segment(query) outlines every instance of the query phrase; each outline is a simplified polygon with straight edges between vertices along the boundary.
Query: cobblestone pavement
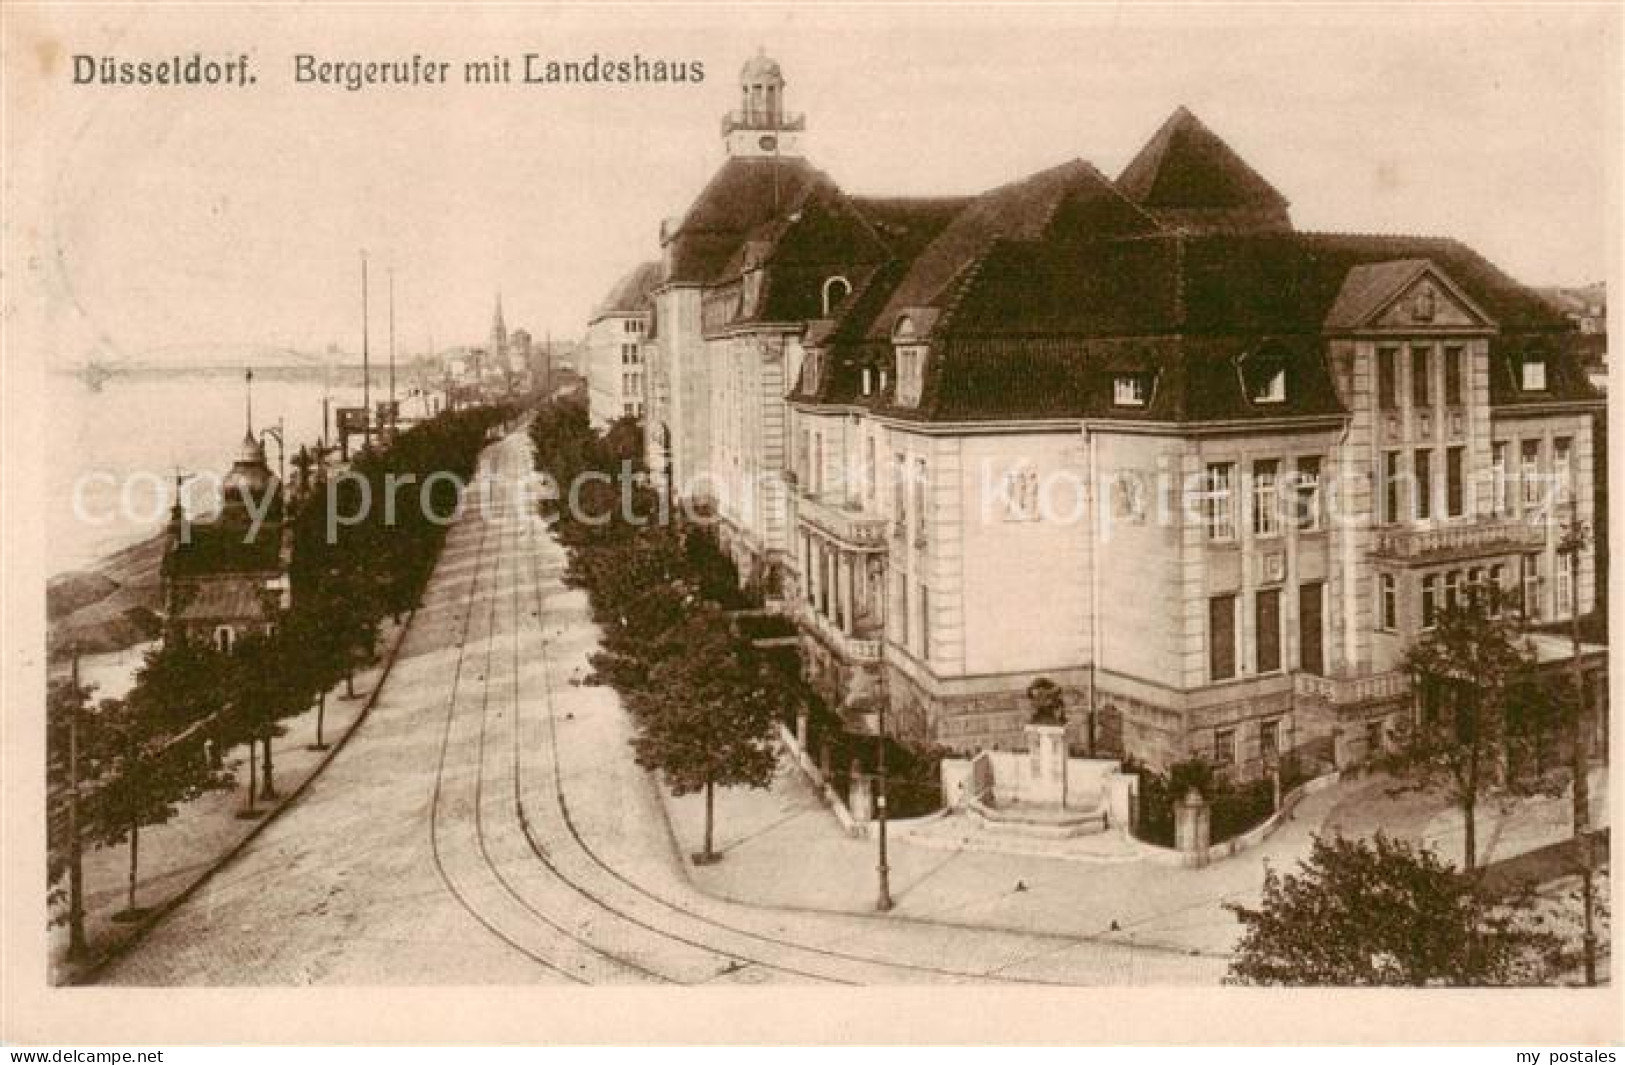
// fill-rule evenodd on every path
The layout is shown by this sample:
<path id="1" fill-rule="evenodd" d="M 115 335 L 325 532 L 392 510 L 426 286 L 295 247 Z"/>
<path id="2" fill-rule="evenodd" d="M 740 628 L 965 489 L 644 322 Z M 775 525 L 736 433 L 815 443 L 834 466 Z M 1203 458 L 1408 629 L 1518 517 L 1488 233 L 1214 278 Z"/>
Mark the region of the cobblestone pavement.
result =
<path id="1" fill-rule="evenodd" d="M 691 885 L 653 780 L 635 767 L 626 744 L 630 726 L 614 692 L 582 684 L 596 639 L 583 595 L 560 580 L 566 558 L 528 503 L 497 492 L 474 501 L 454 528 L 395 667 L 369 718 L 304 798 L 104 975 L 104 982 L 127 984 L 482 983 L 924 982 L 1091 983 L 1217 982 L 1224 960 L 1177 951 L 1137 950 L 1096 937 L 954 927 L 902 918 L 771 909 L 709 896 Z M 486 452 L 485 466 L 502 480 L 530 470 L 529 444 L 518 434 Z"/>

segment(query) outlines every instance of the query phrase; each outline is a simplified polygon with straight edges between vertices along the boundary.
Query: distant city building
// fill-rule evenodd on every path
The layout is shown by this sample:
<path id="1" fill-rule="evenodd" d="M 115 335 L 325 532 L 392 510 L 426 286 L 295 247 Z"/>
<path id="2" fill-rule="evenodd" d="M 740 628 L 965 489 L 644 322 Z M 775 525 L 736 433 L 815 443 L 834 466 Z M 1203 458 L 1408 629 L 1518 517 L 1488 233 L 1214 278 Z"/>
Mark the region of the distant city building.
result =
<path id="1" fill-rule="evenodd" d="M 590 414 L 595 424 L 602 425 L 624 416 L 641 417 L 644 412 L 644 351 L 653 309 L 650 292 L 660 279 L 661 269 L 659 262 L 645 262 L 620 279 L 590 318 L 586 336 L 586 367 L 589 386 Z"/>
<path id="2" fill-rule="evenodd" d="M 799 623 L 807 677 L 856 722 L 884 702 L 899 733 L 965 750 L 1020 743 L 1034 681 L 1050 679 L 1064 691 L 1071 743 L 1162 767 L 1197 756 L 1234 775 L 1259 775 L 1289 748 L 1313 746 L 1341 765 L 1369 758 L 1416 705 L 1401 657 L 1447 605 L 1496 585 L 1533 624 L 1594 609 L 1596 551 L 1584 551 L 1575 581 L 1555 550 L 1563 521 L 1593 519 L 1593 418 L 1603 408 L 1576 359 L 1577 328 L 1537 295 L 1455 240 L 1298 232 L 1285 197 L 1187 109 L 1176 110 L 1115 181 L 1078 159 L 969 198 L 851 197 L 800 155 L 805 120 L 786 112 L 779 65 L 759 55 L 741 71 L 743 107 L 722 122 L 728 159 L 680 220 L 663 226 L 644 383 L 648 460 L 673 493 L 716 514 L 721 538 L 747 580 Z M 1606 702 L 1602 650 L 1583 659 L 1598 705 Z M 1567 657 L 1547 640 L 1544 660 Z"/>

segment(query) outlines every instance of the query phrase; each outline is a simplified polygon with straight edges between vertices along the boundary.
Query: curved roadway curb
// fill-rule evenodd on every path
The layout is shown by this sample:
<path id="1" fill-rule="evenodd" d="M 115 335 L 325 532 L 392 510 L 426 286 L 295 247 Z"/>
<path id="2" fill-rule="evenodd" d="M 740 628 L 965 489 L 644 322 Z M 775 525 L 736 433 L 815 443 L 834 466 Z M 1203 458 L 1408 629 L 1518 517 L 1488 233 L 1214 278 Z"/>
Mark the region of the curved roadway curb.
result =
<path id="1" fill-rule="evenodd" d="M 386 656 L 383 668 L 359 713 L 346 731 L 335 741 L 301 782 L 277 805 L 251 826 L 247 832 L 217 857 L 187 886 L 150 911 L 131 934 L 115 945 L 94 962 L 58 982 L 56 986 L 81 986 L 94 983 L 106 968 L 138 946 L 159 922 L 190 898 L 262 832 L 296 804 L 310 785 L 340 752 L 365 721 L 389 678 L 401 647 L 415 619 L 418 607 L 413 606 Z"/>

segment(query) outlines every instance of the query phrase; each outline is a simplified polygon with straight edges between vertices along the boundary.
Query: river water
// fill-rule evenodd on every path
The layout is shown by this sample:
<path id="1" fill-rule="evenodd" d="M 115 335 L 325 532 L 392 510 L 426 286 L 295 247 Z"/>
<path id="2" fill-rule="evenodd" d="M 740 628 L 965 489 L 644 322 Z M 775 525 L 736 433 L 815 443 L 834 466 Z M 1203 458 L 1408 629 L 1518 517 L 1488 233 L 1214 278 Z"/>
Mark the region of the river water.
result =
<path id="1" fill-rule="evenodd" d="M 152 533 L 165 522 L 174 494 L 175 469 L 202 475 L 186 493 L 189 512 L 202 513 L 213 509 L 212 483 L 229 468 L 245 434 L 245 388 L 242 370 L 128 372 L 114 375 L 95 391 L 76 375 L 49 374 L 51 417 L 48 421 L 47 564 L 51 574 L 82 567 Z M 321 436 L 324 394 L 332 409 L 361 404 L 361 372 L 334 371 L 326 384 L 318 370 L 256 370 L 253 386 L 253 414 L 256 431 L 282 423 L 289 463 L 302 442 L 312 444 Z M 387 398 L 387 380 L 375 370 L 372 383 L 372 399 Z M 273 471 L 278 470 L 278 444 L 267 438 L 266 454 Z M 402 389 L 402 415 L 419 413 L 412 408 Z"/>

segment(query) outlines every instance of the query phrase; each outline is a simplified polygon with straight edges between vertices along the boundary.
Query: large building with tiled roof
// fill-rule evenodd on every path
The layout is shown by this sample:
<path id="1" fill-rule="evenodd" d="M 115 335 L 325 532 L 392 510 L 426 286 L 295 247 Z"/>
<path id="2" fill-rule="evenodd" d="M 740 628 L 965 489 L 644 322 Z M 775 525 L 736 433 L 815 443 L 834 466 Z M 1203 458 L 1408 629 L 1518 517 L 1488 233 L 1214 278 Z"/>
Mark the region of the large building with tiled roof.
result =
<path id="1" fill-rule="evenodd" d="M 1073 742 L 1163 766 L 1195 755 L 1252 774 L 1289 748 L 1313 745 L 1343 762 L 1365 758 L 1411 704 L 1400 656 L 1449 601 L 1496 581 L 1543 622 L 1593 609 L 1595 561 L 1587 551 L 1572 579 L 1555 549 L 1562 522 L 1592 513 L 1592 423 L 1601 403 L 1572 356 L 1573 327 L 1537 295 L 1455 240 L 1295 231 L 1285 197 L 1190 112 L 1179 108 L 1115 181 L 1081 160 L 1062 164 L 973 197 L 925 200 L 850 197 L 798 155 L 732 156 L 681 222 L 666 230 L 649 397 L 651 459 L 678 496 L 710 505 L 742 570 L 800 622 L 806 670 L 830 701 L 860 719 L 883 703 L 902 732 L 964 750 L 1020 742 L 1030 684 L 1047 677 L 1066 691 Z"/>
<path id="2" fill-rule="evenodd" d="M 644 353 L 652 309 L 651 292 L 661 277 L 661 265 L 652 261 L 640 264 L 623 276 L 594 311 L 589 321 L 585 341 L 590 413 L 594 424 L 602 426 L 623 417 L 641 417 L 644 413 Z"/>

